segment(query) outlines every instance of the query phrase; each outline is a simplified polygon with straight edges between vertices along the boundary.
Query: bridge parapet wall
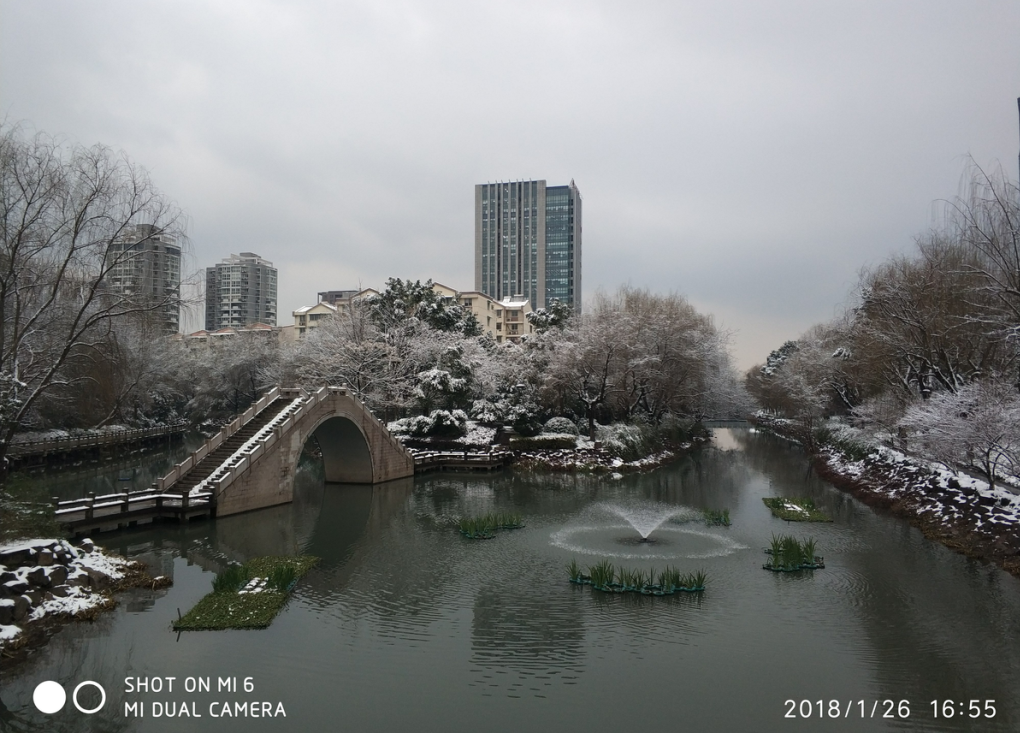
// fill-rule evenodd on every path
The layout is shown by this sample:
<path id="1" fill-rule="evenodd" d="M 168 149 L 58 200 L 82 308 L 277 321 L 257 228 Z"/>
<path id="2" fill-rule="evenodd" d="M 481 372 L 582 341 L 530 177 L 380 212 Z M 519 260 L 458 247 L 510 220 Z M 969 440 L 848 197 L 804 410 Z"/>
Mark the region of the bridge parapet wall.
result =
<path id="1" fill-rule="evenodd" d="M 311 394 L 298 390 L 280 390 L 280 397 L 304 398 L 300 406 L 275 425 L 268 435 L 224 475 L 218 478 L 215 488 L 218 515 L 222 516 L 292 501 L 294 472 L 306 442 L 315 434 L 322 451 L 327 482 L 378 483 L 414 475 L 413 457 L 370 411 L 344 388 L 324 387 Z"/>

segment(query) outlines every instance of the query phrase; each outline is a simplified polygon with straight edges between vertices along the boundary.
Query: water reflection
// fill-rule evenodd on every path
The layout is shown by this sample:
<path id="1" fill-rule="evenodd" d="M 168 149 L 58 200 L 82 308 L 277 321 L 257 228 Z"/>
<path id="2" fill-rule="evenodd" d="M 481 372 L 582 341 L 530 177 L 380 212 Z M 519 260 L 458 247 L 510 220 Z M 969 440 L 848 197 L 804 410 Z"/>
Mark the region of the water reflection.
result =
<path id="1" fill-rule="evenodd" d="M 290 719 L 264 723 L 265 730 L 331 730 L 341 718 L 351 729 L 388 731 L 411 727 L 454 731 L 571 730 L 641 725 L 720 731 L 787 731 L 783 700 L 912 700 L 909 720 L 800 721 L 804 730 L 968 730 L 971 720 L 933 720 L 927 702 L 933 699 L 997 699 L 998 715 L 980 730 L 1020 729 L 1020 707 L 1010 686 L 1020 675 L 1020 583 L 994 568 L 973 562 L 923 538 L 915 528 L 857 503 L 816 476 L 799 448 L 779 439 L 731 426 L 722 442 L 656 472 L 610 480 L 600 476 L 509 473 L 492 476 L 437 475 L 373 487 L 326 485 L 314 470 L 299 472 L 294 505 L 188 525 L 165 525 L 109 537 L 108 543 L 176 578 L 168 591 L 136 591 L 95 624 L 69 627 L 17 674 L 6 675 L 1 693 L 11 729 L 39 729 L 45 722 L 31 708 L 31 690 L 38 679 L 97 679 L 115 684 L 126 674 L 258 674 L 261 694 L 287 703 Z M 732 527 L 663 522 L 649 534 L 683 572 L 704 568 L 710 580 L 706 593 L 659 598 L 599 592 L 567 583 L 565 565 L 611 556 L 609 544 L 590 556 L 554 541 L 558 533 L 579 530 L 574 539 L 611 542 L 616 550 L 635 551 L 617 540 L 634 528 L 603 508 L 655 504 L 683 513 L 729 508 Z M 169 627 L 177 608 L 187 609 L 209 590 L 212 573 L 231 560 L 298 552 L 319 555 L 323 562 L 302 581 L 287 607 L 267 631 L 173 635 Z M 773 532 L 815 537 L 827 563 L 824 571 L 778 574 L 763 572 L 761 548 Z M 457 518 L 493 511 L 522 513 L 527 527 L 484 541 L 466 540 L 456 530 Z M 762 496 L 809 496 L 835 516 L 832 524 L 785 523 L 770 516 Z M 94 729 L 174 730 L 166 721 L 126 721 L 115 714 L 125 697 L 117 692 Z M 729 542 L 727 553 L 693 559 L 683 542 Z M 191 726 L 219 731 L 245 730 L 251 722 L 203 720 Z M 628 567 L 662 566 L 663 561 L 648 556 L 613 560 Z M 53 730 L 87 729 L 84 723 L 60 719 Z"/>
<path id="2" fill-rule="evenodd" d="M 498 688 L 511 698 L 526 693 L 542 698 L 547 689 L 563 679 L 572 680 L 582 673 L 585 650 L 583 611 L 586 599 L 577 594 L 566 605 L 559 599 L 551 600 L 518 575 L 504 581 L 483 586 L 475 596 L 471 627 L 471 670 L 475 677 L 473 684 L 485 688 Z"/>
<path id="3" fill-rule="evenodd" d="M 164 444 L 152 443 L 116 458 L 108 457 L 101 460 L 80 460 L 73 464 L 61 466 L 60 470 L 35 469 L 13 474 L 8 481 L 20 485 L 38 486 L 45 490 L 45 500 L 55 496 L 60 500 L 83 498 L 91 492 L 97 495 L 141 490 L 149 487 L 153 481 L 167 474 L 176 464 L 202 445 L 206 438 L 200 433 L 192 432 L 168 441 Z"/>

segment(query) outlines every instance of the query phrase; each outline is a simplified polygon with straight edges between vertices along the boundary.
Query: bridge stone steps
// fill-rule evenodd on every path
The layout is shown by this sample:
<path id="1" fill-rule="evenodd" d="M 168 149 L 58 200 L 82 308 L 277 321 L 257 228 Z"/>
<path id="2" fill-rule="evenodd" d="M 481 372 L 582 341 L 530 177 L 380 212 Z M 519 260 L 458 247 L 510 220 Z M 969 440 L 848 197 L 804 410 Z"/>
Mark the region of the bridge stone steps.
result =
<path id="1" fill-rule="evenodd" d="M 173 486 L 174 491 L 189 492 L 195 487 L 210 476 L 246 442 L 270 422 L 293 401 L 288 398 L 279 397 L 268 405 L 253 419 L 223 442 L 213 451 L 208 454 L 180 479 Z"/>

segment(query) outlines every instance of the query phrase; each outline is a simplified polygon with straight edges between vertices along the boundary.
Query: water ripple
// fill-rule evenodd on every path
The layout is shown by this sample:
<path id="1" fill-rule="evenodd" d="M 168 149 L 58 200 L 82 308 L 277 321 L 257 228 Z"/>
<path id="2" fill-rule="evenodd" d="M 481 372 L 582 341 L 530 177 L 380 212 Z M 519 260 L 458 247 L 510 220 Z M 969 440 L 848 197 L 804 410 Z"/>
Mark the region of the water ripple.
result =
<path id="1" fill-rule="evenodd" d="M 619 548 L 622 539 L 616 536 L 620 530 L 633 529 L 628 525 L 577 526 L 564 528 L 552 533 L 550 540 L 551 545 L 574 553 L 630 560 L 666 560 L 679 558 L 702 559 L 727 556 L 748 547 L 728 537 L 708 531 L 671 527 L 661 527 L 655 531 L 656 536 L 680 535 L 699 538 L 715 544 L 714 548 L 693 548 L 681 546 L 692 544 L 682 542 L 671 551 L 667 548 L 672 544 L 658 543 L 648 545 L 649 550 L 640 552 L 630 551 Z M 599 535 L 584 543 L 578 535 Z M 607 537 L 610 532 L 613 536 Z"/>

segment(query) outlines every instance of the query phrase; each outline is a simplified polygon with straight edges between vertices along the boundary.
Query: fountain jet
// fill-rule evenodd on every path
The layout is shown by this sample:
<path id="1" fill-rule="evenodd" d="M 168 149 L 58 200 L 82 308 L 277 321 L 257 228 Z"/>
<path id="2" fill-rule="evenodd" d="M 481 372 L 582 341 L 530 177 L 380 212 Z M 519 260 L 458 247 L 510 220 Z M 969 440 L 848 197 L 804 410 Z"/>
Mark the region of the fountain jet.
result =
<path id="1" fill-rule="evenodd" d="M 609 503 L 601 505 L 604 510 L 623 519 L 637 531 L 641 538 L 640 542 L 655 542 L 651 538 L 652 533 L 660 526 L 673 517 L 682 516 L 688 518 L 694 518 L 696 514 L 687 508 L 655 503 L 638 504 L 630 506 L 623 506 Z"/>

